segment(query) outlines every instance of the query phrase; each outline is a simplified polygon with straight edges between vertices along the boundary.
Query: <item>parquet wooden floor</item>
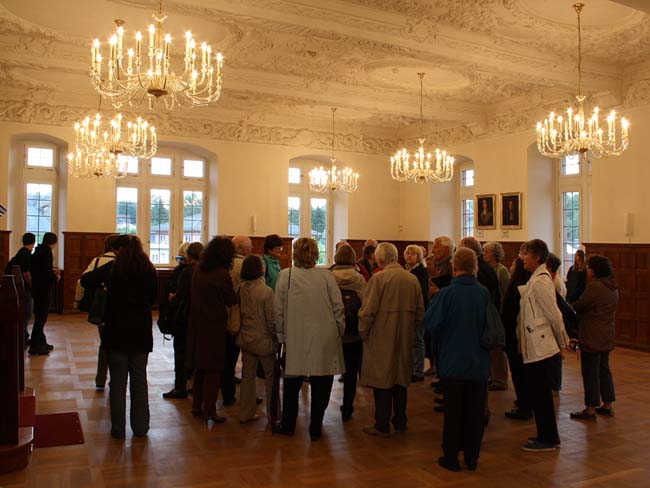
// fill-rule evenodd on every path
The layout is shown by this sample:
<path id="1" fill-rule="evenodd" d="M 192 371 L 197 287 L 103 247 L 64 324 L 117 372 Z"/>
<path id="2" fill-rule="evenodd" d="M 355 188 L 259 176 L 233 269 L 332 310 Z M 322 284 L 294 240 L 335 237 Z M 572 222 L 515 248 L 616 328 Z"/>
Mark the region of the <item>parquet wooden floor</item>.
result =
<path id="1" fill-rule="evenodd" d="M 190 415 L 190 400 L 165 401 L 160 396 L 173 382 L 173 349 L 158 333 L 148 367 L 151 426 L 148 438 L 134 439 L 128 433 L 126 441 L 113 440 L 109 435 L 108 391 L 99 394 L 93 389 L 97 344 L 97 331 L 78 316 L 52 316 L 45 333 L 56 349 L 47 357 L 33 357 L 26 360 L 27 384 L 37 389 L 37 413 L 79 411 L 86 441 L 84 445 L 38 449 L 33 452 L 28 469 L 0 477 L 0 487 L 31 487 L 48 488 L 71 487 L 296 487 L 329 488 L 336 486 L 367 488 L 438 486 L 499 487 L 633 487 L 650 486 L 650 382 L 650 354 L 621 349 L 614 351 L 612 363 L 618 398 L 615 417 L 591 423 L 570 421 L 568 412 L 582 407 L 582 387 L 577 358 L 569 356 L 564 363 L 564 388 L 558 401 L 562 449 L 553 453 L 525 453 L 519 448 L 528 436 L 534 435 L 534 423 L 506 420 L 502 414 L 512 403 L 513 390 L 489 394 L 493 417 L 485 435 L 478 471 L 451 473 L 437 466 L 442 430 L 442 414 L 432 412 L 433 395 L 427 381 L 409 388 L 409 432 L 386 439 L 371 438 L 360 431 L 372 418 L 372 391 L 359 387 L 354 420 L 342 425 L 339 409 L 343 386 L 336 381 L 320 442 L 312 443 L 307 434 L 307 411 L 308 389 L 304 387 L 298 429 L 294 438 L 272 436 L 263 420 L 241 426 L 237 421 L 238 405 L 223 410 L 229 421 L 211 428 Z"/>

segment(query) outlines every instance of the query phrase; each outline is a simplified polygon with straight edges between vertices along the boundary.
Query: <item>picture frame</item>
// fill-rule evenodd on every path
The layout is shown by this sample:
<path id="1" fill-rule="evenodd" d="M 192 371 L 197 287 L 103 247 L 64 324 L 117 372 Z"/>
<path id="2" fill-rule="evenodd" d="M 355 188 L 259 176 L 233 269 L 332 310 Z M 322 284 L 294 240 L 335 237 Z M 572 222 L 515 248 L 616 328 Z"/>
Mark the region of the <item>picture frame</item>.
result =
<path id="1" fill-rule="evenodd" d="M 478 230 L 485 230 L 496 229 L 496 195 L 494 194 L 475 195 L 475 228 Z"/>
<path id="2" fill-rule="evenodd" d="M 501 200 L 500 211 L 500 224 L 502 229 L 522 229 L 522 192 L 511 192 L 509 193 L 500 193 Z"/>

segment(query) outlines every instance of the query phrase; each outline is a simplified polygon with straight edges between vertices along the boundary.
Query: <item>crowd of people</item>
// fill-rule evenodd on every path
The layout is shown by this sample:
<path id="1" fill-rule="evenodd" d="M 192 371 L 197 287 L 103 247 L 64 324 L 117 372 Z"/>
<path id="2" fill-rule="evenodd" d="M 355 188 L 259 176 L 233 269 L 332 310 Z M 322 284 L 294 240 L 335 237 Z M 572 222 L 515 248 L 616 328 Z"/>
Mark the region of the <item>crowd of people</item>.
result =
<path id="1" fill-rule="evenodd" d="M 521 447 L 528 452 L 555 450 L 560 444 L 553 394 L 561 389 L 563 350 L 580 350 L 585 409 L 571 413 L 571 419 L 586 421 L 613 415 L 614 385 L 608 358 L 614 346 L 614 322 L 619 296 L 611 263 L 605 256 L 577 254 L 565 281 L 558 275 L 560 261 L 540 238 L 525 242 L 509 269 L 504 266 L 505 250 L 497 241 L 483 245 L 473 237 L 462 238 L 458 246 L 446 235 L 435 238 L 429 257 L 426 249 L 414 244 L 405 248 L 402 267 L 395 244 L 367 240 L 360 258 L 346 241 L 337 243 L 332 267 L 318 267 L 319 250 L 315 239 L 297 238 L 292 244 L 292 266 L 282 269 L 280 263 L 284 242 L 278 235 L 268 235 L 264 243 L 264 255 L 252 254 L 252 242 L 247 236 L 215 237 L 205 247 L 199 242 L 182 244 L 167 292 L 169 303 L 160 314 L 174 334 L 174 387 L 162 396 L 172 401 L 192 396 L 191 414 L 217 424 L 227 420 L 218 410 L 219 391 L 224 407 L 236 403 L 236 383 L 240 382 L 239 422 L 258 420 L 257 405 L 265 402 L 266 420 L 275 435 L 294 436 L 301 388 L 308 381 L 311 393 L 309 433 L 312 442 L 322 437 L 323 418 L 329 403 L 335 375 L 343 382 L 342 422 L 352 419 L 358 382 L 374 391 L 374 422 L 362 429 L 368 435 L 384 437 L 405 432 L 408 428 L 407 403 L 409 385 L 435 374 L 436 410 L 444 412 L 441 466 L 452 471 L 460 471 L 459 452 L 469 470 L 477 469 L 484 430 L 490 419 L 488 392 L 507 389 L 510 375 L 517 399 L 506 417 L 515 420 L 535 419 L 536 431 Z M 103 390 L 110 372 L 111 436 L 122 440 L 126 434 L 126 389 L 129 382 L 131 402 L 130 425 L 134 436 L 146 436 L 150 423 L 146 369 L 153 342 L 152 308 L 156 297 L 156 272 L 136 235 L 112 235 L 106 239 L 104 252 L 91 262 L 79 281 L 75 299 L 80 309 L 96 315 L 100 341 L 95 388 Z M 34 321 L 31 338 L 25 329 L 30 354 L 45 355 L 52 350 L 44 335 L 51 286 L 59 276 L 52 263 L 56 235 L 48 232 L 34 252 L 35 236 L 25 233 L 22 247 L 9 265 L 20 265 L 26 287 L 25 313 L 28 323 L 33 303 Z M 503 327 L 504 348 L 485 346 L 486 330 Z M 264 379 L 265 399 L 256 395 L 256 378 Z M 241 355 L 241 381 L 234 375 Z"/>

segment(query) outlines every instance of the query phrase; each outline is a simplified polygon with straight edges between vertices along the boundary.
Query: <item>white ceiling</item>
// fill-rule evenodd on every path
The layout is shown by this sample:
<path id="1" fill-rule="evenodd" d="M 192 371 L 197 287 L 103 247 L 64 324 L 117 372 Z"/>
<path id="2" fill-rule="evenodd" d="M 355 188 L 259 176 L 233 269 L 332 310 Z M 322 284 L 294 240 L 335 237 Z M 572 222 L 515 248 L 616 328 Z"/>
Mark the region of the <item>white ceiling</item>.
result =
<path id="1" fill-rule="evenodd" d="M 330 130 L 330 106 L 336 106 L 340 130 L 345 134 L 389 140 L 414 137 L 419 129 L 419 71 L 426 72 L 424 109 L 427 134 L 446 143 L 533 126 L 531 119 L 574 95 L 577 89 L 577 21 L 569 0 L 176 0 L 164 2 L 167 30 L 180 42 L 186 29 L 191 29 L 197 41 L 205 40 L 225 54 L 224 93 L 216 106 L 180 112 L 181 117 L 266 128 Z M 159 0 L 0 0 L 0 93 L 5 99 L 63 106 L 92 107 L 98 102 L 88 78 L 90 43 L 97 36 L 104 44 L 114 30 L 113 19 L 125 19 L 127 37 L 147 28 Z M 618 105 L 630 98 L 629 91 L 649 78 L 650 18 L 647 0 L 582 0 L 587 4 L 583 13 L 584 80 L 587 94 L 608 105 Z"/>

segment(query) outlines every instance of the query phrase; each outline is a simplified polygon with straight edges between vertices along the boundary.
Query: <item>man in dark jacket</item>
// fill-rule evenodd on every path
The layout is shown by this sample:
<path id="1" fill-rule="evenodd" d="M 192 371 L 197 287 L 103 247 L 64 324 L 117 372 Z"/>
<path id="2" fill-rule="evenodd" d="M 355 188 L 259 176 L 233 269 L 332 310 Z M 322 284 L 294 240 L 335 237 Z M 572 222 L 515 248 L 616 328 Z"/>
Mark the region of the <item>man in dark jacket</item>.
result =
<path id="1" fill-rule="evenodd" d="M 35 235 L 29 231 L 22 236 L 22 246 L 15 255 L 8 263 L 5 269 L 5 274 L 9 275 L 13 273 L 11 269 L 14 265 L 20 266 L 20 270 L 24 281 L 24 329 L 25 345 L 29 345 L 29 340 L 28 325 L 32 317 L 33 309 L 32 284 L 31 275 L 31 261 L 32 253 L 35 243 Z"/>
<path id="2" fill-rule="evenodd" d="M 32 282 L 32 294 L 34 302 L 34 322 L 30 347 L 28 353 L 31 355 L 47 355 L 54 347 L 47 343 L 44 331 L 44 327 L 47 320 L 51 297 L 51 291 L 54 284 L 60 277 L 60 270 L 54 270 L 53 263 L 53 249 L 57 242 L 57 235 L 51 232 L 46 232 L 43 237 L 41 244 L 37 247 L 32 257 L 30 270 Z"/>
<path id="3" fill-rule="evenodd" d="M 175 311 L 174 322 L 175 329 L 174 334 L 174 360 L 175 382 L 174 388 L 170 391 L 162 394 L 163 398 L 168 399 L 182 399 L 187 398 L 188 394 L 187 387 L 188 373 L 186 365 L 187 333 L 191 296 L 191 283 L 195 265 L 198 261 L 203 250 L 203 245 L 199 242 L 193 242 L 185 249 L 186 257 L 185 263 L 186 265 L 178 278 L 175 289 L 176 291 L 172 299 L 173 307 Z"/>
<path id="4" fill-rule="evenodd" d="M 482 247 L 479 241 L 473 237 L 465 237 L 460 242 L 459 247 L 464 247 L 472 250 L 476 254 L 478 261 L 478 268 L 477 279 L 479 283 L 488 289 L 493 303 L 498 311 L 500 308 L 500 303 L 501 299 L 498 278 L 496 273 L 492 266 L 484 260 Z"/>

